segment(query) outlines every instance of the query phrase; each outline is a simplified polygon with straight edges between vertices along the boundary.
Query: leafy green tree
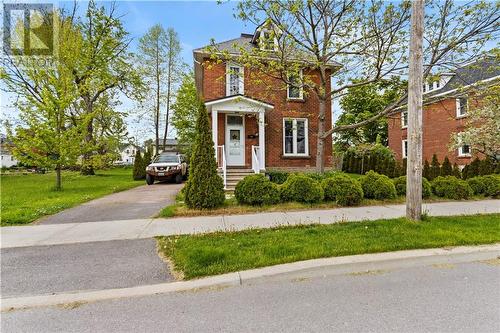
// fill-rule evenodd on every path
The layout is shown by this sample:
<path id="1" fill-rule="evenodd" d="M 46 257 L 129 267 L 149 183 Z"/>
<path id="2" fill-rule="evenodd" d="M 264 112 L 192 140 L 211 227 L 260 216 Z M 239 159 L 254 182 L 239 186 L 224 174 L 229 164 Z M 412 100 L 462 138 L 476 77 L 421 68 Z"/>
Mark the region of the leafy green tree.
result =
<path id="1" fill-rule="evenodd" d="M 440 175 L 443 176 L 447 176 L 452 174 L 452 166 L 447 156 L 446 155 L 441 166 L 441 171 Z"/>
<path id="2" fill-rule="evenodd" d="M 133 179 L 136 180 L 140 180 L 145 179 L 146 174 L 145 169 L 144 162 L 142 156 L 142 155 L 139 149 L 137 149 L 134 161 L 133 170 Z"/>
<path id="3" fill-rule="evenodd" d="M 215 151 L 210 129 L 208 113 L 203 103 L 198 102 L 199 109 L 197 118 L 196 127 L 197 136 L 196 137 L 190 164 L 190 171 L 188 180 L 185 189 L 185 202 L 188 207 L 198 209 L 209 209 L 221 206 L 224 202 L 225 198 L 223 181 L 217 172 L 217 164 L 215 158 Z"/>
<path id="4" fill-rule="evenodd" d="M 196 137 L 196 121 L 200 102 L 198 98 L 194 79 L 194 75 L 191 71 L 183 76 L 181 85 L 177 93 L 176 101 L 172 106 L 173 113 L 172 118 L 172 124 L 176 129 L 178 141 L 181 152 L 190 157 Z"/>
<path id="5" fill-rule="evenodd" d="M 61 59 L 53 59 L 53 64 L 48 66 L 46 62 L 41 62 L 27 54 L 21 65 L 13 57 L 5 56 L 0 77 L 5 85 L 7 91 L 15 93 L 17 97 L 13 105 L 19 110 L 20 123 L 15 129 L 8 125 L 7 130 L 14 143 L 13 154 L 21 163 L 46 168 L 55 169 L 56 173 L 55 189 L 59 191 L 62 187 L 62 178 L 61 169 L 75 164 L 82 151 L 84 122 L 73 122 L 71 116 L 72 107 L 76 102 L 77 96 L 72 77 L 71 72 Z M 32 17 L 33 25 L 37 20 L 41 24 L 40 29 L 47 28 L 45 22 L 53 22 L 63 36 L 58 51 L 63 54 L 70 54 L 72 38 L 76 33 L 69 19 L 65 19 L 57 10 Z M 14 38 L 21 38 L 19 29 L 21 22 L 15 22 Z"/>
<path id="6" fill-rule="evenodd" d="M 172 27 L 165 30 L 161 24 L 154 24 L 139 40 L 139 52 L 137 53 L 141 75 L 142 73 L 144 83 L 147 89 L 140 102 L 145 115 L 152 120 L 154 126 L 155 138 L 155 147 L 157 152 L 165 148 L 161 146 L 160 141 L 161 133 L 163 129 L 163 140 L 164 145 L 168 133 L 170 120 L 169 120 L 171 105 L 174 95 L 174 91 L 177 84 L 180 80 L 184 66 L 181 56 L 181 47 L 177 32 Z M 161 109 L 165 109 L 165 113 L 162 115 Z M 164 129 L 160 128 L 163 121 Z"/>
<path id="7" fill-rule="evenodd" d="M 396 77 L 391 79 L 356 87 L 352 87 L 347 90 L 347 94 L 340 99 L 340 104 L 342 111 L 335 125 L 337 126 L 354 124 L 367 119 L 381 112 L 384 108 L 398 100 L 405 92 L 407 83 Z M 335 141 L 335 145 L 337 149 L 343 150 L 352 145 L 363 143 L 380 143 L 387 146 L 387 139 L 388 131 L 386 118 L 380 118 L 358 129 L 351 129 L 341 132 Z"/>
<path id="8" fill-rule="evenodd" d="M 439 162 L 436 154 L 433 154 L 430 168 L 429 177 L 431 177 L 427 179 L 432 180 L 437 177 L 440 176 L 441 170 L 440 164 Z"/>

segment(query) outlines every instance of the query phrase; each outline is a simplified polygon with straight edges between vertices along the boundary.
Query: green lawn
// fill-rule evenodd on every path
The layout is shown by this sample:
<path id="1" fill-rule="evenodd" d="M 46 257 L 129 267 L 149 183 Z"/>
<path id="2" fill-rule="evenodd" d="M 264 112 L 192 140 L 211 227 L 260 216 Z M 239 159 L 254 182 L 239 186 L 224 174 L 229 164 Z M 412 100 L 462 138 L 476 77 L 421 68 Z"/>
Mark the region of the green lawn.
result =
<path id="1" fill-rule="evenodd" d="M 54 191 L 55 174 L 53 172 L 46 174 L 10 174 L 1 176 L 1 225 L 27 224 L 43 216 L 53 214 L 65 209 L 102 196 L 144 184 L 144 181 L 132 181 L 132 168 L 114 168 L 106 171 L 98 171 L 95 176 L 83 176 L 76 172 L 63 172 L 63 191 Z"/>
<path id="2" fill-rule="evenodd" d="M 284 263 L 317 258 L 413 249 L 434 248 L 448 246 L 473 245 L 500 242 L 500 214 L 448 217 L 427 217 L 424 222 L 416 223 L 403 218 L 368 222 L 348 223 L 329 225 L 315 225 L 253 230 L 227 233 L 223 232 L 191 236 L 158 237 L 159 248 L 163 255 L 171 259 L 177 271 L 187 279 L 231 272 Z"/>

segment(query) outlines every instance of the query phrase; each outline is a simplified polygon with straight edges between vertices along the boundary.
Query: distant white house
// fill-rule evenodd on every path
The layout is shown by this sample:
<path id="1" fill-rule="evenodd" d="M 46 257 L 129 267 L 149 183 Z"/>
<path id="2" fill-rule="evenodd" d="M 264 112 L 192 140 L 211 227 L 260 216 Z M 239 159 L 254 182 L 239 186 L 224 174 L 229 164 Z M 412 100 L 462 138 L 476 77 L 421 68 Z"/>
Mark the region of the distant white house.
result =
<path id="1" fill-rule="evenodd" d="M 124 144 L 120 146 L 120 159 L 116 161 L 115 160 L 115 164 L 120 165 L 131 165 L 133 164 L 135 160 L 135 156 L 138 150 L 140 151 L 140 147 L 137 146 L 132 144 Z"/>
<path id="2" fill-rule="evenodd" d="M 12 142 L 3 134 L 0 134 L 0 152 L 1 156 L 0 165 L 2 167 L 10 167 L 15 166 L 19 163 L 18 162 L 12 154 L 11 151 L 10 147 L 12 146 Z"/>
<path id="3" fill-rule="evenodd" d="M 178 153 L 179 149 L 178 142 L 176 138 L 167 138 L 165 142 L 162 138 L 159 141 L 160 148 L 159 150 L 161 154 L 161 152 L 172 153 Z M 153 140 L 149 140 L 145 142 L 145 146 L 147 146 L 150 144 L 152 145 L 153 155 L 153 156 L 157 155 L 157 154 Z"/>

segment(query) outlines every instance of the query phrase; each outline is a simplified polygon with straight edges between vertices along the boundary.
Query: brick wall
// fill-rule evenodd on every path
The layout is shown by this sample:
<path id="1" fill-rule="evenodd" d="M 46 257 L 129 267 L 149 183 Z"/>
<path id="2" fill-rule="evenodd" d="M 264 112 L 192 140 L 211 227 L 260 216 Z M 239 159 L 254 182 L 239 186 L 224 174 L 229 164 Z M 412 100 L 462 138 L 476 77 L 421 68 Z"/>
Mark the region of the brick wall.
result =
<path id="1" fill-rule="evenodd" d="M 463 131 L 464 127 L 464 118 L 456 118 L 456 102 L 455 98 L 448 98 L 432 104 L 424 106 L 423 119 L 423 160 L 427 160 L 431 162 L 433 153 L 437 155 L 439 161 L 442 162 L 445 156 L 448 156 L 452 164 L 464 165 L 471 162 L 472 157 L 459 157 L 457 149 L 450 149 L 451 135 Z M 402 159 L 402 140 L 407 139 L 407 129 L 402 129 L 401 122 L 401 115 L 398 114 L 389 118 L 388 123 L 388 136 L 389 146 L 395 153 L 397 159 Z M 469 106 L 473 105 L 470 100 Z"/>
<path id="2" fill-rule="evenodd" d="M 246 96 L 274 105 L 274 109 L 266 111 L 265 119 L 266 147 L 266 168 L 292 169 L 315 168 L 318 123 L 317 116 L 319 108 L 319 100 L 313 92 L 304 91 L 304 101 L 293 101 L 287 100 L 287 92 L 284 83 L 277 79 L 273 79 L 266 75 L 244 68 L 244 88 Z M 308 118 L 309 147 L 309 157 L 283 157 L 283 119 L 288 117 L 301 118 Z M 203 95 L 205 100 L 212 100 L 226 96 L 225 73 L 226 65 L 222 63 L 208 66 L 206 62 L 203 71 Z M 254 134 L 258 132 L 257 121 L 253 116 L 247 116 L 245 120 L 246 128 L 246 159 L 247 167 L 251 166 L 251 145 L 258 145 L 258 139 L 248 139 L 248 134 Z M 325 142 L 325 167 L 332 167 L 332 141 L 328 138 Z M 218 133 L 219 146 L 224 142 L 224 115 L 220 113 L 218 121 Z M 325 129 L 331 128 L 331 103 L 327 102 L 326 119 Z M 303 74 L 312 78 L 315 82 L 319 82 L 319 72 L 305 72 Z"/>

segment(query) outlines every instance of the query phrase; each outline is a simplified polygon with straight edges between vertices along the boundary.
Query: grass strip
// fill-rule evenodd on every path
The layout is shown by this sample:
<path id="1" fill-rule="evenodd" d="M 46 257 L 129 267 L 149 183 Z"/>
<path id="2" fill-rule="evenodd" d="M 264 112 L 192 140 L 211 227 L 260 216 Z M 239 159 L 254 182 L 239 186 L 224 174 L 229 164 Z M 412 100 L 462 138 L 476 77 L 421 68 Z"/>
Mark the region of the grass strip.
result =
<path id="1" fill-rule="evenodd" d="M 485 244 L 500 242 L 500 214 L 442 217 L 428 217 L 422 222 L 412 222 L 403 218 L 366 222 L 344 223 L 328 225 L 313 225 L 250 230 L 237 232 L 224 232 L 196 235 L 158 237 L 159 251 L 171 260 L 177 272 L 182 273 L 186 279 L 220 274 L 237 271 L 309 259 L 391 251 Z"/>
<path id="2" fill-rule="evenodd" d="M 53 172 L 46 174 L 15 174 L 1 175 L 1 226 L 24 224 L 29 223 L 41 217 L 52 214 L 102 196 L 132 188 L 144 184 L 144 181 L 133 181 L 131 168 L 114 168 L 109 170 L 99 171 L 93 176 L 84 176 L 77 172 L 67 171 L 63 172 L 63 189 L 59 191 L 54 190 L 55 175 Z"/>

